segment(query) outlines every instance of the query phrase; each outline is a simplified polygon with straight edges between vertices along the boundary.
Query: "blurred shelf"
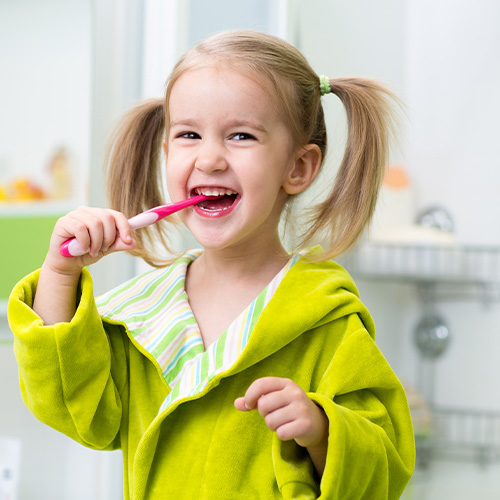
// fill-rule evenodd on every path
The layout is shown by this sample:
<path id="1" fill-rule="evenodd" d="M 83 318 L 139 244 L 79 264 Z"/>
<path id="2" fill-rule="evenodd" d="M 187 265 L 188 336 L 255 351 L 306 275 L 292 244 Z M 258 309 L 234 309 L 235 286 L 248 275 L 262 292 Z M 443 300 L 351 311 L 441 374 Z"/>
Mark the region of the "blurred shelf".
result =
<path id="1" fill-rule="evenodd" d="M 408 486 L 400 500 L 469 500 L 473 499 L 484 500 L 498 500 L 500 496 L 500 485 L 498 479 L 500 475 L 500 462 L 485 467 L 471 462 L 444 461 L 434 460 L 429 468 L 417 468 Z"/>
<path id="2" fill-rule="evenodd" d="M 0 318 L 8 317 L 7 316 L 7 309 L 8 301 L 6 300 L 0 300 Z"/>
<path id="3" fill-rule="evenodd" d="M 343 255 L 340 261 L 349 272 L 359 279 L 407 283 L 415 284 L 424 295 L 432 294 L 451 300 L 477 298 L 486 303 L 500 301 L 500 247 L 485 246 L 437 245 L 424 245 L 363 243 L 355 248 L 351 253 Z"/>
<path id="4" fill-rule="evenodd" d="M 433 407 L 429 417 L 429 429 L 426 435 L 416 436 L 417 464 L 427 468 L 432 460 L 447 460 L 471 462 L 475 462 L 483 466 L 495 463 L 500 463 L 500 411 L 474 409 Z"/>

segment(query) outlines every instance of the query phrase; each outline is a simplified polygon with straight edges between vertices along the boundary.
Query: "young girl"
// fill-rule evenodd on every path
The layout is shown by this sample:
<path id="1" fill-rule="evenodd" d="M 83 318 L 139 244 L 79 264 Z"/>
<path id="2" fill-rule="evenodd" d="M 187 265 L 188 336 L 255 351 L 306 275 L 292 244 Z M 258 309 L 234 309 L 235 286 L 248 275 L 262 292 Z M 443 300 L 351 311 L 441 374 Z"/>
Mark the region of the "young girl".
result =
<path id="1" fill-rule="evenodd" d="M 319 78 L 297 50 L 278 38 L 247 31 L 218 34 L 186 53 L 168 79 L 165 100 L 150 100 L 129 113 L 113 140 L 108 177 L 112 209 L 81 208 L 58 220 L 41 270 L 25 278 L 13 291 L 9 308 L 23 396 L 28 407 L 41 421 L 94 449 L 123 450 L 126 498 L 245 499 L 399 499 L 414 467 L 413 435 L 405 394 L 399 382 L 374 343 L 374 325 L 349 275 L 330 259 L 355 243 L 373 212 L 387 153 L 390 94 L 371 80 Z M 315 180 L 325 156 L 327 142 L 321 95 L 333 92 L 345 105 L 349 128 L 345 156 L 330 194 L 313 209 L 304 239 L 305 246 L 321 239 L 323 246 L 288 254 L 280 240 L 278 226 L 286 207 Z M 131 233 L 127 217 L 162 203 L 160 149 L 165 155 L 167 188 L 173 202 L 201 193 L 218 197 L 182 211 L 179 216 L 203 249 L 188 252 L 169 264 L 154 255 L 154 241 L 167 245 L 161 224 Z M 85 267 L 116 250 L 137 254 L 158 267 L 94 300 L 90 275 Z M 62 257 L 58 249 L 63 241 L 74 236 L 88 253 L 80 257 Z"/>

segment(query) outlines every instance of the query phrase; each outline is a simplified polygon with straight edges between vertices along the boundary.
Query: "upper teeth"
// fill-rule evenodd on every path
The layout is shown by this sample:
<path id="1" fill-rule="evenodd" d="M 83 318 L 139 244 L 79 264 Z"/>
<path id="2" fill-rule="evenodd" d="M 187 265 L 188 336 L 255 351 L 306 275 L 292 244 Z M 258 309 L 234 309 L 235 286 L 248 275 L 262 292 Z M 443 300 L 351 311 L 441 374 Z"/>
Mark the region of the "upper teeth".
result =
<path id="1" fill-rule="evenodd" d="M 195 189 L 196 194 L 202 194 L 208 196 L 220 196 L 238 194 L 234 191 L 229 189 L 222 188 L 218 188 L 203 187 L 199 188 Z"/>

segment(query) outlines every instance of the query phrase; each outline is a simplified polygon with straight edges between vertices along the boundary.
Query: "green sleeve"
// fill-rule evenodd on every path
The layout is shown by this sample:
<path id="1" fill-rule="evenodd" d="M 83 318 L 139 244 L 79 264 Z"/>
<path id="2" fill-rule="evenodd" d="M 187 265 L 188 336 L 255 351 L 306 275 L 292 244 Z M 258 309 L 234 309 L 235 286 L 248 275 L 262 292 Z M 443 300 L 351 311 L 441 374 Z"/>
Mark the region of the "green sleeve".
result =
<path id="1" fill-rule="evenodd" d="M 353 327 L 338 348 L 317 389 L 308 395 L 318 406 L 322 407 L 329 421 L 328 451 L 325 469 L 318 488 L 314 478 L 314 469 L 304 450 L 296 445 L 282 442 L 275 436 L 273 451 L 276 474 L 284 499 L 311 499 L 315 498 L 333 500 L 394 500 L 399 499 L 413 472 L 415 460 L 414 438 L 406 396 L 401 384 L 356 315 L 350 321 Z"/>
<path id="2" fill-rule="evenodd" d="M 127 378 L 115 368 L 126 364 L 118 359 L 116 351 L 111 352 L 109 340 L 95 305 L 91 277 L 85 268 L 82 273 L 80 298 L 74 318 L 68 323 L 59 323 L 46 327 L 42 320 L 31 308 L 37 285 L 39 272 L 32 273 L 15 287 L 10 297 L 8 309 L 9 324 L 14 335 L 14 350 L 19 369 L 21 392 L 26 406 L 39 420 L 86 446 L 97 449 L 111 449 L 119 446 L 118 438 L 122 411 L 120 393 L 123 388 L 113 378 L 119 381 Z"/>

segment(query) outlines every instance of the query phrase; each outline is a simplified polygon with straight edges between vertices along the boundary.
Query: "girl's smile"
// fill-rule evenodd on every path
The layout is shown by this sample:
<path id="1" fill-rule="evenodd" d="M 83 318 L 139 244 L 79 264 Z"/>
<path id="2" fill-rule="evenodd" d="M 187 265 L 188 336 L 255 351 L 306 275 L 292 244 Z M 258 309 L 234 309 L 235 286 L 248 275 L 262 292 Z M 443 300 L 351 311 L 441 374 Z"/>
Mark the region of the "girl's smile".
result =
<path id="1" fill-rule="evenodd" d="M 201 216 L 210 218 L 221 217 L 229 214 L 237 205 L 240 199 L 240 194 L 228 188 L 210 187 L 202 187 L 192 190 L 192 195 L 200 194 L 204 194 L 208 196 L 217 196 L 220 198 L 203 201 L 199 204 L 194 206 L 194 210 Z"/>

